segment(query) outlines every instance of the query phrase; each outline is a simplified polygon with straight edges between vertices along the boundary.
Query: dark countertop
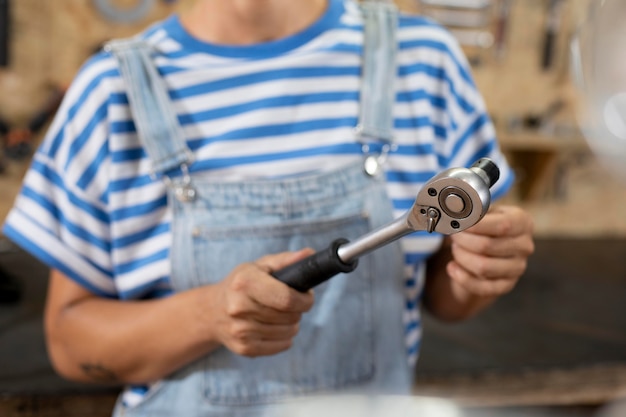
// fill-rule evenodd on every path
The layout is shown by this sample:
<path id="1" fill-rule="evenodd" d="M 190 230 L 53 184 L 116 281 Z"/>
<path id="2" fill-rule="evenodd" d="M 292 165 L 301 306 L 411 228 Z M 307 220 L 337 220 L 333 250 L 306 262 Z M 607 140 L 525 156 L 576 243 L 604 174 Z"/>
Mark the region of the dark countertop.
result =
<path id="1" fill-rule="evenodd" d="M 459 324 L 443 324 L 426 317 L 424 321 L 424 338 L 418 369 L 418 393 L 445 393 L 467 402 L 486 403 L 543 403 L 594 402 L 617 397 L 626 397 L 626 239 L 538 239 L 536 252 L 530 259 L 527 272 L 513 292 L 496 301 L 492 307 L 473 319 Z"/>

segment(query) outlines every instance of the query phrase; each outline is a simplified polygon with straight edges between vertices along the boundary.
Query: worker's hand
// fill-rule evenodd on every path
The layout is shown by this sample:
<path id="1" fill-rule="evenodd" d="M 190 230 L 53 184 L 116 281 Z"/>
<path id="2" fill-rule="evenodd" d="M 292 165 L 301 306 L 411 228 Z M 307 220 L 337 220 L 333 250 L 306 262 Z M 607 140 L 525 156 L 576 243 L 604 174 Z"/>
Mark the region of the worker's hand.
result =
<path id="1" fill-rule="evenodd" d="M 295 252 L 286 252 L 263 257 L 254 262 L 243 264 L 234 269 L 222 282 L 216 284 L 211 301 L 212 307 L 209 319 L 215 336 L 219 342 L 235 353 L 251 357 L 276 354 L 289 348 L 298 331 L 301 315 L 312 307 L 314 301 L 313 292 L 301 293 L 289 287 L 270 275 L 271 272 L 281 269 L 314 253 L 310 248 Z"/>
<path id="2" fill-rule="evenodd" d="M 529 214 L 520 208 L 512 206 L 502 206 L 492 208 L 479 223 L 463 232 L 451 236 L 453 260 L 447 264 L 447 272 L 453 282 L 471 294 L 483 297 L 495 297 L 511 291 L 526 269 L 528 257 L 534 252 L 533 231 L 533 221 Z"/>

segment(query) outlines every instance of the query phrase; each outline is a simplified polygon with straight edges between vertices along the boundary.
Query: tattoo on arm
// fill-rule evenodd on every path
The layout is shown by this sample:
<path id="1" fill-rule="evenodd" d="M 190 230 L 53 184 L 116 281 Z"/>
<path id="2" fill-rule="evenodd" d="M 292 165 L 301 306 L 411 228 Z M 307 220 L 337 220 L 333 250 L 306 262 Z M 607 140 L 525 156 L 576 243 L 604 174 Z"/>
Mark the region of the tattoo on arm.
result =
<path id="1" fill-rule="evenodd" d="M 100 364 L 83 363 L 80 366 L 84 373 L 88 376 L 95 381 L 99 382 L 110 383 L 115 383 L 120 381 L 117 376 L 114 372 Z"/>

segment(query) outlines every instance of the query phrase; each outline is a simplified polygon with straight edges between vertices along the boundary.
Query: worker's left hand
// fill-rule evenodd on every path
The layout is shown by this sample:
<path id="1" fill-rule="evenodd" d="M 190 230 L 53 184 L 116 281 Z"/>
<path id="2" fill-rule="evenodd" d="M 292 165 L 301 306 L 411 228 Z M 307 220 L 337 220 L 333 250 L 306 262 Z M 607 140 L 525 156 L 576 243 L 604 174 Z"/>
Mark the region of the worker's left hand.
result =
<path id="1" fill-rule="evenodd" d="M 495 297 L 511 291 L 526 269 L 528 257 L 534 252 L 533 231 L 533 222 L 530 214 L 520 208 L 512 206 L 498 206 L 491 209 L 479 223 L 463 232 L 451 236 L 453 260 L 447 264 L 447 273 L 455 283 L 471 294 L 483 297 Z"/>

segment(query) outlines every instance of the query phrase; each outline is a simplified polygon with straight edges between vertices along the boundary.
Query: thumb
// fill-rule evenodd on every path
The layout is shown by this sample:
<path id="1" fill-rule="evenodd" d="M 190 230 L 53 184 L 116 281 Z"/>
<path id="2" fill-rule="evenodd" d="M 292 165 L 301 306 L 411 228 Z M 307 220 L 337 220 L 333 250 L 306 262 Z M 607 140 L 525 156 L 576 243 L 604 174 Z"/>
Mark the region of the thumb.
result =
<path id="1" fill-rule="evenodd" d="M 275 254 L 267 255 L 258 259 L 255 263 L 258 267 L 268 273 L 277 271 L 289 265 L 297 262 L 315 253 L 315 251 L 311 248 L 305 248 L 298 251 L 283 252 Z"/>

